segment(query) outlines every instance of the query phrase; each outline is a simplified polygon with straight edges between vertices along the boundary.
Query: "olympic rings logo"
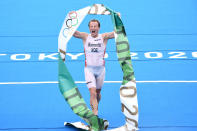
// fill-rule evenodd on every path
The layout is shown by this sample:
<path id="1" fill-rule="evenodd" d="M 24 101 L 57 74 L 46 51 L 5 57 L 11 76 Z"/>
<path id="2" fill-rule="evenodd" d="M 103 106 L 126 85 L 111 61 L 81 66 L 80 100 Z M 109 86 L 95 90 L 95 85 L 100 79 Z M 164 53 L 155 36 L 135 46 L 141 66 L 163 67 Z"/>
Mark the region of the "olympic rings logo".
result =
<path id="1" fill-rule="evenodd" d="M 70 13 L 69 11 L 68 18 L 69 16 L 68 20 L 67 18 L 65 22 L 66 26 L 63 30 L 63 32 L 62 32 L 64 37 L 66 38 L 66 37 L 65 33 L 66 35 L 70 29 L 78 24 L 78 19 L 77 12 L 75 11 L 71 11 Z"/>
<path id="2" fill-rule="evenodd" d="M 77 12 L 75 11 L 71 11 L 73 12 L 69 12 L 68 16 L 69 14 L 69 17 L 66 21 L 67 30 L 68 29 L 72 28 L 72 27 L 77 25 L 78 23 Z"/>

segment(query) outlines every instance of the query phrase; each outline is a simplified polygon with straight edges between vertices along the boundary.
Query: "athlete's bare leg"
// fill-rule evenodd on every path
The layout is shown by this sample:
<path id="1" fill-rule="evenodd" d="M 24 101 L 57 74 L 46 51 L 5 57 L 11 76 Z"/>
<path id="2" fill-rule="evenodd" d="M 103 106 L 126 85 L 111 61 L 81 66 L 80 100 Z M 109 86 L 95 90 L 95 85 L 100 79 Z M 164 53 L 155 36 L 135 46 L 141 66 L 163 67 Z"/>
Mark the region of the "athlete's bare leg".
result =
<path id="1" fill-rule="evenodd" d="M 101 89 L 96 89 L 97 97 L 97 99 L 98 105 L 101 99 L 101 93 L 100 95 Z"/>
<path id="2" fill-rule="evenodd" d="M 90 94 L 90 105 L 94 114 L 97 115 L 98 115 L 98 104 L 97 97 L 96 88 L 95 87 L 93 88 L 89 88 Z"/>

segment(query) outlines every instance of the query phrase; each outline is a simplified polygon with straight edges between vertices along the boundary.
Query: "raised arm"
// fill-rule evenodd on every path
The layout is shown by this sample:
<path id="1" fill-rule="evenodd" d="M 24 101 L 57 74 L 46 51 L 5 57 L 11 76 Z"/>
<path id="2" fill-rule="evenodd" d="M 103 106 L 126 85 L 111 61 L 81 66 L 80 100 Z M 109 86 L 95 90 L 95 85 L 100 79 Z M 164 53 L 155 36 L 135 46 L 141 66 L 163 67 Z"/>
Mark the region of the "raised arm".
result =
<path id="1" fill-rule="evenodd" d="M 88 35 L 87 33 L 83 32 L 75 31 L 75 33 L 73 35 L 74 37 L 79 38 L 85 40 L 86 40 L 86 39 Z"/>
<path id="2" fill-rule="evenodd" d="M 103 33 L 102 36 L 104 40 L 104 42 L 108 40 L 109 39 L 111 39 L 115 37 L 115 35 L 114 30 L 113 32 Z M 121 16 L 119 12 L 117 13 L 119 17 Z"/>
<path id="3" fill-rule="evenodd" d="M 115 37 L 114 32 L 110 32 L 108 33 L 104 33 L 103 36 L 104 39 L 111 39 Z"/>
<path id="4" fill-rule="evenodd" d="M 108 39 L 111 39 L 115 37 L 114 32 L 110 32 L 106 33 L 103 33 L 102 35 L 104 42 L 105 46 L 107 43 Z"/>

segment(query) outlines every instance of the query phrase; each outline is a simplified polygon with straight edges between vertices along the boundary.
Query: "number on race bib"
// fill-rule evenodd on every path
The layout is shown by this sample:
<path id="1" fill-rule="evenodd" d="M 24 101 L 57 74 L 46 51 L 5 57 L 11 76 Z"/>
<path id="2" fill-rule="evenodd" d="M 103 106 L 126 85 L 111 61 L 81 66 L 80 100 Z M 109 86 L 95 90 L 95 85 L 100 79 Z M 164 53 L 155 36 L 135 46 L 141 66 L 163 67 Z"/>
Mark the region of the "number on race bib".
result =
<path id="1" fill-rule="evenodd" d="M 98 48 L 91 48 L 91 52 L 98 52 Z"/>

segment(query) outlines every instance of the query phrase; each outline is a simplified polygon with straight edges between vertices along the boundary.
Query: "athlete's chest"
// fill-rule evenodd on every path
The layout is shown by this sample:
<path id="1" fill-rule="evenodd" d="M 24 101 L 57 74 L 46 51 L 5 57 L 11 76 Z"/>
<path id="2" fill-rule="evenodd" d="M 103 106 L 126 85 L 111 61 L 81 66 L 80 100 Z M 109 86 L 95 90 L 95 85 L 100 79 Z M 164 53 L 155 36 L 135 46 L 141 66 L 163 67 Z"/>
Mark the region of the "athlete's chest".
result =
<path id="1" fill-rule="evenodd" d="M 105 45 L 104 45 L 102 37 L 92 38 L 93 37 L 88 37 L 85 44 L 85 48 L 86 52 L 92 52 L 96 53 L 99 52 L 103 52 L 105 49 Z"/>

